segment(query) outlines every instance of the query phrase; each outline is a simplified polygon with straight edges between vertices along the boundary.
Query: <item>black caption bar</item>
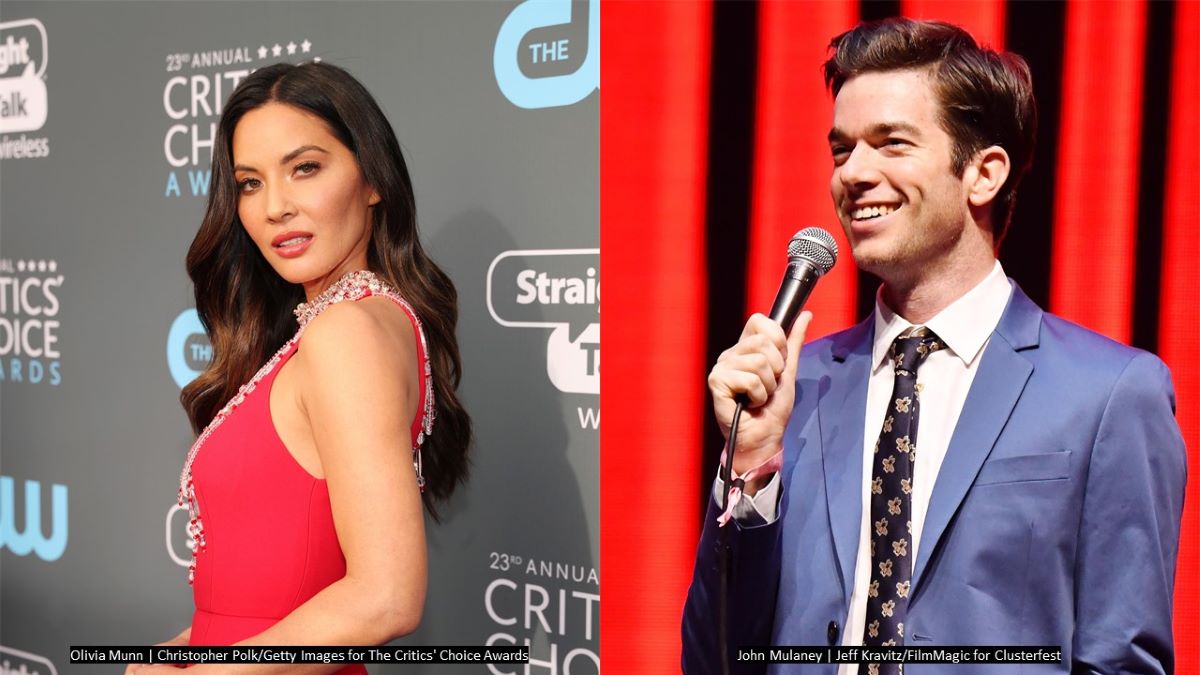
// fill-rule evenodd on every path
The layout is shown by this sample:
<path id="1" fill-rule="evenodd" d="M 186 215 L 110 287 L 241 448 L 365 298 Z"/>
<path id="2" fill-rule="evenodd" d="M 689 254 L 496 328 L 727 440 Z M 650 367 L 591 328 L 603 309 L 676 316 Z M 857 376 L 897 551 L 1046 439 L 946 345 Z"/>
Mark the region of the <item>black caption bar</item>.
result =
<path id="1" fill-rule="evenodd" d="M 906 663 L 927 664 L 992 663 L 1062 663 L 1062 648 L 1057 646 L 954 646 L 944 647 L 930 646 L 918 647 L 910 645 L 887 647 L 844 646 L 840 647 L 783 645 L 767 647 L 740 647 L 735 658 L 741 662 L 835 664 L 856 664 L 877 663 L 900 664 Z"/>
<path id="2" fill-rule="evenodd" d="M 71 664 L 126 663 L 198 664 L 210 663 L 248 664 L 252 663 L 273 664 L 278 663 L 301 664 L 348 663 L 468 663 L 491 664 L 529 662 L 529 646 L 450 646 L 298 647 L 265 646 L 243 647 L 213 646 L 70 646 L 69 660 Z"/>

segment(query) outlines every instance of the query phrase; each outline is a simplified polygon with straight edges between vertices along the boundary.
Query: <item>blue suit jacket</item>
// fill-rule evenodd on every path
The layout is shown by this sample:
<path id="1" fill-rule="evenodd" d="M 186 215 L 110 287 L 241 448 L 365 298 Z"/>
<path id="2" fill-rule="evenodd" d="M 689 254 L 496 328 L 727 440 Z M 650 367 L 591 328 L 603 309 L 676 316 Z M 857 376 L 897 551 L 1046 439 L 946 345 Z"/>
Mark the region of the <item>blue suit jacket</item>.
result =
<path id="1" fill-rule="evenodd" d="M 1029 672 L 1172 673 L 1172 595 L 1186 472 L 1185 450 L 1175 418 L 1170 373 L 1157 357 L 1115 342 L 1042 311 L 1014 285 L 1013 296 L 987 346 L 934 486 L 915 565 L 906 632 L 908 645 L 1062 645 L 1064 661 L 1060 666 L 907 665 L 907 675 Z M 754 527 L 732 525 L 731 652 L 739 646 L 841 644 L 860 537 L 865 406 L 874 324 L 871 320 L 805 346 L 798 369 L 796 404 L 786 431 L 782 494 L 776 523 Z M 686 673 L 717 673 L 718 543 L 715 507 L 710 503 L 685 612 L 683 666 Z M 837 666 L 775 665 L 770 672 L 835 673 Z M 763 672 L 763 663 L 737 663 L 734 672 Z"/>

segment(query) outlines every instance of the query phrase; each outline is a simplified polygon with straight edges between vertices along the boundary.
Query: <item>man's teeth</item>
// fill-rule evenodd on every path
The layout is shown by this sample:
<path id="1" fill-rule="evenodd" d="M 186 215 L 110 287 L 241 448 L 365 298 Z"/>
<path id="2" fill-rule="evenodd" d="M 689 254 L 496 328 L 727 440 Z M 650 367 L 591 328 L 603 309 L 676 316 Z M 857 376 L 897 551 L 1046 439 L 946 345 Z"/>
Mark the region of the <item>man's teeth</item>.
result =
<path id="1" fill-rule="evenodd" d="M 310 239 L 312 237 L 303 236 L 299 236 L 301 237 L 296 237 L 286 240 L 278 245 L 278 247 L 286 247 L 299 244 L 304 242 Z"/>
<path id="2" fill-rule="evenodd" d="M 885 205 L 869 206 L 853 210 L 851 213 L 852 219 L 861 220 L 887 215 L 895 211 L 897 207 Z"/>

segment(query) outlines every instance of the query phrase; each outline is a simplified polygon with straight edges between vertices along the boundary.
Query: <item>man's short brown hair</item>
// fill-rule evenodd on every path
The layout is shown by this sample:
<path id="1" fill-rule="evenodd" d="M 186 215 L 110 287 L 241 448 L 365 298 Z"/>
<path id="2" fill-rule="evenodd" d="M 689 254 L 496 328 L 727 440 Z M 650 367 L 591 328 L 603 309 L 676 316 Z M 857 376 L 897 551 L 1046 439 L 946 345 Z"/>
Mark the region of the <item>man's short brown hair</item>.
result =
<path id="1" fill-rule="evenodd" d="M 835 96 L 848 79 L 863 73 L 911 69 L 927 69 L 940 105 L 939 122 L 953 142 L 951 161 L 953 170 L 960 175 L 968 162 L 980 150 L 993 145 L 1002 147 L 1009 154 L 1012 170 L 994 201 L 993 224 L 997 247 L 1002 239 L 1010 222 L 1018 184 L 1031 164 L 1036 132 L 1037 117 L 1030 70 L 1027 63 L 1018 55 L 980 47 L 969 33 L 954 25 L 938 22 L 893 18 L 863 24 L 834 38 L 830 44 L 831 55 L 824 65 L 825 83 Z"/>

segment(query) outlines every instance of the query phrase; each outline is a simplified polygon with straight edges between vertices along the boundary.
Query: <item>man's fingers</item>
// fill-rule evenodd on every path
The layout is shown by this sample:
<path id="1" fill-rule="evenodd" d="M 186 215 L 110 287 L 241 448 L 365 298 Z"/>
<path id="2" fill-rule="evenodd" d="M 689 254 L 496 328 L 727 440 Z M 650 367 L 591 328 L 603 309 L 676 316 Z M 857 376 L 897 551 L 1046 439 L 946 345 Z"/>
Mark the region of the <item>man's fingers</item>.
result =
<path id="1" fill-rule="evenodd" d="M 750 407 L 756 407 L 762 405 L 769 398 L 769 393 L 762 377 L 755 373 L 738 370 L 714 371 L 710 377 L 710 386 L 716 391 L 725 392 L 726 398 L 733 399 L 739 393 L 745 394 L 750 401 Z M 775 384 L 772 377 L 771 385 L 773 391 Z"/>
<path id="2" fill-rule="evenodd" d="M 777 345 L 773 339 L 763 334 L 752 333 L 742 337 L 736 344 L 720 353 L 713 371 L 714 375 L 725 369 L 769 373 L 773 379 L 778 379 L 786 365 L 784 353 L 786 349 L 786 342 L 781 342 Z M 782 337 L 782 331 L 775 326 Z"/>
<path id="3" fill-rule="evenodd" d="M 786 336 L 779 324 L 761 313 L 754 313 L 747 321 L 742 332 L 740 342 L 752 336 L 762 336 L 766 342 L 772 344 L 781 351 L 785 349 L 786 343 Z"/>
<path id="4" fill-rule="evenodd" d="M 812 319 L 812 313 L 808 311 L 802 311 L 787 337 L 787 350 L 786 363 L 782 377 L 783 381 L 793 381 L 796 376 L 798 360 L 801 352 L 807 330 Z"/>
<path id="5" fill-rule="evenodd" d="M 761 314 L 751 315 L 737 344 L 723 352 L 709 375 L 708 382 L 719 418 L 726 417 L 733 411 L 733 400 L 741 393 L 749 400 L 749 409 L 763 407 L 781 386 L 788 386 L 794 381 L 800 352 L 812 314 L 803 311 L 786 337 L 778 323 Z"/>
<path id="6" fill-rule="evenodd" d="M 758 373 L 764 377 L 773 380 L 778 379 L 786 365 L 783 353 L 772 346 L 768 346 L 760 351 L 753 351 L 729 356 L 726 360 L 724 365 L 736 370 Z"/>
<path id="7" fill-rule="evenodd" d="M 713 370 L 710 379 L 710 386 L 719 391 L 734 393 L 741 391 L 732 386 L 731 374 L 738 373 L 750 374 L 758 378 L 762 383 L 768 396 L 777 388 L 785 363 L 783 355 L 770 347 L 767 352 L 756 352 L 726 355 Z"/>
<path id="8" fill-rule="evenodd" d="M 731 365 L 735 365 L 737 370 L 752 373 L 760 379 L 768 396 L 774 392 L 778 385 L 778 378 L 785 364 L 782 355 L 771 349 L 772 354 L 757 353 L 742 355 Z"/>

